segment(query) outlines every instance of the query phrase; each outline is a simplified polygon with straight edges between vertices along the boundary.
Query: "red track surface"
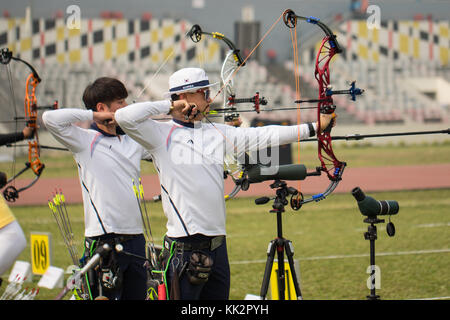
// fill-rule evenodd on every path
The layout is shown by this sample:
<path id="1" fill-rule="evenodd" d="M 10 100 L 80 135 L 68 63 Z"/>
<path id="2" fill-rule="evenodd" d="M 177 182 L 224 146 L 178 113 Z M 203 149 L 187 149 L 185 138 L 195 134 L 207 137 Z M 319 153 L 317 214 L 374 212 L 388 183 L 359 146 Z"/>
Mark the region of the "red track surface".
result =
<path id="1" fill-rule="evenodd" d="M 366 192 L 445 188 L 450 188 L 450 164 L 433 165 L 377 167 L 369 168 L 346 168 L 341 182 L 335 191 L 339 193 L 350 192 L 354 187 L 359 186 Z M 82 203 L 81 188 L 78 178 L 47 178 L 41 177 L 33 187 L 21 193 L 19 198 L 13 205 L 45 205 L 56 189 L 62 189 L 68 203 Z M 304 195 L 316 194 L 324 191 L 329 182 L 326 175 L 319 177 L 309 177 L 305 180 L 300 182 L 300 190 Z M 251 185 L 249 191 L 237 193 L 239 197 L 252 196 L 274 195 L 274 191 L 269 186 L 273 181 L 265 182 Z M 145 199 L 150 199 L 154 196 L 160 194 L 159 180 L 156 175 L 142 176 L 142 181 L 146 195 Z M 226 191 L 230 191 L 233 187 L 231 179 L 226 179 L 225 184 Z M 16 187 L 29 183 L 31 180 L 25 179 L 16 181 Z M 289 186 L 298 188 L 298 181 L 287 181 Z"/>

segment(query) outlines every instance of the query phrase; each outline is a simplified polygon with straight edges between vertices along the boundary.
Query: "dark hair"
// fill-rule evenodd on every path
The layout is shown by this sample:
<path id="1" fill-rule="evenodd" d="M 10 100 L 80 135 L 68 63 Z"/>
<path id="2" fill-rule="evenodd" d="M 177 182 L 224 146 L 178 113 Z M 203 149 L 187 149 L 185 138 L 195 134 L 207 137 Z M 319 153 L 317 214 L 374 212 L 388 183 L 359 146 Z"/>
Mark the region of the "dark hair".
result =
<path id="1" fill-rule="evenodd" d="M 82 98 L 86 108 L 91 110 L 96 111 L 96 105 L 100 102 L 109 105 L 112 101 L 120 99 L 124 99 L 128 96 L 128 92 L 122 82 L 116 79 L 108 77 L 103 77 L 96 79 L 93 83 L 88 85 L 84 91 Z"/>

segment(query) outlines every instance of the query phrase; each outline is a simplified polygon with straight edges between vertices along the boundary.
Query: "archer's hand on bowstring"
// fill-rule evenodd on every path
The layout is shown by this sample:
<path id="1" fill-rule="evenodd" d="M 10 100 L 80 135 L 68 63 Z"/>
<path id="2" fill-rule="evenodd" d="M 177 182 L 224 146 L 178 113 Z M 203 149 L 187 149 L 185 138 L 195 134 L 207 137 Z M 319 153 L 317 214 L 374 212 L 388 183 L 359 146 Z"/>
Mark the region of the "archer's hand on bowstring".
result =
<path id="1" fill-rule="evenodd" d="M 104 111 L 106 112 L 93 112 L 93 121 L 99 124 L 104 125 L 108 127 L 115 127 L 118 125 L 117 124 L 114 117 L 114 112 Z"/>
<path id="2" fill-rule="evenodd" d="M 184 121 L 191 120 L 195 119 L 198 114 L 199 114 L 197 105 L 184 99 L 180 99 L 171 102 L 171 106 L 169 114 L 175 119 Z"/>
<path id="3" fill-rule="evenodd" d="M 320 113 L 320 132 L 324 132 L 327 128 L 331 128 L 330 129 L 336 125 L 336 120 L 337 116 L 335 113 L 329 114 Z M 331 127 L 330 125 L 331 123 Z"/>

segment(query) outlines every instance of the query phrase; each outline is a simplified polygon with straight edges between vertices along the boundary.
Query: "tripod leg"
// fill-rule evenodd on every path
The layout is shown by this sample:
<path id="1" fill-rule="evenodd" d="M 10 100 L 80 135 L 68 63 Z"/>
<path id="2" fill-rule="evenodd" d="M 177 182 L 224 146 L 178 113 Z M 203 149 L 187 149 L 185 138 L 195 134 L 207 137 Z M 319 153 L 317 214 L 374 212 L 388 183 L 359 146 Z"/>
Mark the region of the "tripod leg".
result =
<path id="1" fill-rule="evenodd" d="M 296 273 L 293 257 L 294 253 L 294 251 L 292 243 L 290 240 L 285 240 L 285 247 L 286 253 L 291 271 L 295 290 L 296 291 L 296 295 L 298 300 L 302 300 L 302 296 Z"/>
<path id="2" fill-rule="evenodd" d="M 370 263 L 371 271 L 370 280 L 371 278 L 370 295 L 366 297 L 369 300 L 379 300 L 380 296 L 376 294 L 376 279 L 379 275 L 376 273 L 375 256 L 375 240 L 371 238 L 370 243 Z"/>
<path id="3" fill-rule="evenodd" d="M 285 300 L 286 277 L 285 271 L 284 260 L 284 244 L 282 243 L 277 243 L 277 250 L 278 268 L 277 275 L 279 296 L 279 300 Z M 283 241 L 280 239 L 278 239 L 278 241 Z"/>
<path id="4" fill-rule="evenodd" d="M 267 293 L 270 280 L 270 276 L 273 263 L 274 259 L 276 246 L 275 244 L 275 240 L 272 240 L 269 244 L 267 252 L 267 258 L 263 280 L 260 293 L 260 297 L 264 300 L 265 300 Z"/>
<path id="5" fill-rule="evenodd" d="M 377 230 L 376 226 L 372 223 L 368 228 L 368 232 L 364 233 L 365 239 L 370 241 L 370 264 L 371 272 L 369 280 L 370 278 L 370 295 L 366 296 L 368 300 L 379 300 L 380 296 L 376 294 L 376 277 L 379 276 L 376 272 L 375 257 L 375 241 L 377 238 Z"/>

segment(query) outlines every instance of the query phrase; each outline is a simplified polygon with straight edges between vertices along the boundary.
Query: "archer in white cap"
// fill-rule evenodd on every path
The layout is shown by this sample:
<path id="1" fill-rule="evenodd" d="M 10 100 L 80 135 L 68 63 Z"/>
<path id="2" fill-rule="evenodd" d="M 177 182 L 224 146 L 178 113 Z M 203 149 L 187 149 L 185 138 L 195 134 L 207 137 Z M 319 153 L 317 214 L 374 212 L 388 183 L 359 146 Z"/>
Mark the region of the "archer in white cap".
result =
<path id="1" fill-rule="evenodd" d="M 168 97 L 174 94 L 189 92 L 195 92 L 198 90 L 205 89 L 218 84 L 216 83 L 210 84 L 209 80 L 204 70 L 200 68 L 184 68 L 177 71 L 170 76 L 169 81 L 169 92 L 165 93 L 166 97 Z"/>
<path id="2" fill-rule="evenodd" d="M 150 152 L 159 177 L 163 210 L 167 218 L 167 230 L 164 242 L 163 257 L 167 267 L 167 283 L 175 287 L 169 299 L 228 299 L 230 287 L 230 272 L 226 242 L 226 212 L 224 196 L 224 179 L 223 175 L 224 157 L 237 151 L 253 152 L 270 146 L 274 147 L 314 136 L 316 131 L 324 129 L 331 121 L 331 115 L 324 115 L 319 129 L 316 123 L 312 123 L 289 126 L 270 126 L 251 128 L 237 128 L 226 124 L 198 121 L 204 118 L 210 104 L 209 89 L 212 86 L 204 70 L 197 68 L 185 68 L 174 73 L 169 79 L 169 90 L 166 95 L 170 100 L 136 103 L 116 111 L 115 120 L 126 133 Z M 156 121 L 149 117 L 169 113 L 174 118 L 167 122 Z M 192 113 L 185 119 L 192 106 Z"/>
<path id="3" fill-rule="evenodd" d="M 217 85 L 219 83 L 210 83 L 209 79 L 204 70 L 200 68 L 183 68 L 172 74 L 169 79 L 169 90 L 164 96 L 171 99 L 173 108 L 170 113 L 175 119 L 193 122 L 193 121 L 201 121 L 209 110 L 209 104 L 211 103 L 210 94 L 210 87 Z M 187 109 L 179 109 L 180 105 L 189 108 Z"/>

